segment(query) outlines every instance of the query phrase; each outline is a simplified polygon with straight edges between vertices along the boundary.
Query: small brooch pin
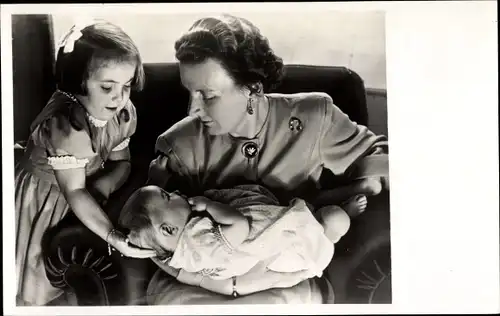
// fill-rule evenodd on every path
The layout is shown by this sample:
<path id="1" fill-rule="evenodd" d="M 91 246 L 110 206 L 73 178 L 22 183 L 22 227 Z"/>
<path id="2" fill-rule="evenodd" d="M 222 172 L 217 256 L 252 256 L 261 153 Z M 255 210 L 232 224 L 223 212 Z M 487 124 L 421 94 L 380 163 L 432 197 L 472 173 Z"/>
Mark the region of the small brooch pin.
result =
<path id="1" fill-rule="evenodd" d="M 256 143 L 252 142 L 247 142 L 242 146 L 242 150 L 243 154 L 246 158 L 251 159 L 257 156 L 258 152 L 258 147 Z"/>
<path id="2" fill-rule="evenodd" d="M 303 128 L 302 122 L 296 117 L 291 117 L 289 121 L 289 127 L 291 131 L 298 131 L 300 132 Z"/>

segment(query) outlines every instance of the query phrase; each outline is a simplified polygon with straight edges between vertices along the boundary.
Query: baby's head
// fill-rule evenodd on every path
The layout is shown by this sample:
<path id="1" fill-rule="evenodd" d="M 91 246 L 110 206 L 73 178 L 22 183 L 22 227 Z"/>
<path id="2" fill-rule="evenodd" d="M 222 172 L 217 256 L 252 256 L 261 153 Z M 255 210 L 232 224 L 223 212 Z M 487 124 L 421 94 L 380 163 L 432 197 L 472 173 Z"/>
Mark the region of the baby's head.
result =
<path id="1" fill-rule="evenodd" d="M 132 243 L 141 247 L 153 249 L 157 252 L 158 256 L 165 256 L 174 251 L 177 245 L 178 240 L 187 222 L 191 209 L 186 199 L 182 196 L 176 193 L 169 193 L 162 189 L 156 186 L 145 186 L 135 191 L 126 202 L 121 212 L 119 220 L 119 225 L 130 230 L 129 238 Z"/>
<path id="2" fill-rule="evenodd" d="M 138 49 L 130 37 L 119 27 L 109 22 L 98 20 L 92 20 L 80 25 L 75 25 L 61 41 L 58 48 L 55 69 L 56 84 L 58 89 L 76 96 L 92 116 L 102 120 L 108 120 L 121 111 L 129 99 L 131 89 L 142 90 L 144 83 L 144 73 L 142 61 Z"/>

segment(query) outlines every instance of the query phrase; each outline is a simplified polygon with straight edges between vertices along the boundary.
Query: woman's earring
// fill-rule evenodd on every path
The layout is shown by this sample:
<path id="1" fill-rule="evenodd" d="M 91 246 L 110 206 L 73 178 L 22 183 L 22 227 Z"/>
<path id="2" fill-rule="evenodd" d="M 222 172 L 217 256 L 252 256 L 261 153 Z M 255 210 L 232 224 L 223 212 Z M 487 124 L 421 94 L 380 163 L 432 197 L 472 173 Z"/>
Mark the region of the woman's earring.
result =
<path id="1" fill-rule="evenodd" d="M 249 115 L 253 115 L 254 111 L 252 103 L 253 103 L 253 102 L 252 98 L 249 98 L 247 104 L 247 112 Z"/>

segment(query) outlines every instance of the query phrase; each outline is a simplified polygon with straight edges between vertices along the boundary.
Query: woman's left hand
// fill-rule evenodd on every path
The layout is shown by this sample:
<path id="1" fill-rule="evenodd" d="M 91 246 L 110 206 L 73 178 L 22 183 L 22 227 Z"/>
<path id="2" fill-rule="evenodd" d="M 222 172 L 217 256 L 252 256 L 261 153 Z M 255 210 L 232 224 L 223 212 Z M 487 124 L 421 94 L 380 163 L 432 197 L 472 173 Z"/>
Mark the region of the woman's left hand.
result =
<path id="1" fill-rule="evenodd" d="M 237 277 L 236 290 L 240 295 L 246 295 L 274 288 L 288 288 L 314 276 L 309 270 L 305 270 L 294 272 L 290 272 L 286 273 L 282 272 L 276 272 L 268 269 L 267 266 L 276 258 L 274 257 L 260 262 L 244 275 Z"/>

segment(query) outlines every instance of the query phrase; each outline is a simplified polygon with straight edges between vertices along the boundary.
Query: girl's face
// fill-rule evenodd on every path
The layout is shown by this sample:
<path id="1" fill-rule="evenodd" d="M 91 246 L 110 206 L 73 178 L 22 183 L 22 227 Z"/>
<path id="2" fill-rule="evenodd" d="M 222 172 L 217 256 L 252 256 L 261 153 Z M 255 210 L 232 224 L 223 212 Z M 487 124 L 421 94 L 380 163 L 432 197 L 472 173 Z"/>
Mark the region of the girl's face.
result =
<path id="1" fill-rule="evenodd" d="M 246 119 L 247 115 L 246 109 L 250 91 L 239 86 L 235 82 L 232 78 L 217 60 L 213 59 L 208 59 L 200 63 L 192 64 L 180 63 L 180 73 L 181 81 L 184 86 L 190 93 L 189 115 L 198 117 L 203 123 L 209 134 L 214 135 L 227 134 L 238 130 L 238 126 Z"/>
<path id="2" fill-rule="evenodd" d="M 79 96 L 80 100 L 90 115 L 98 119 L 106 121 L 111 119 L 126 105 L 129 100 L 131 87 L 131 83 L 134 77 L 137 65 L 133 62 L 113 62 L 107 64 L 103 67 L 100 67 L 92 72 L 86 83 L 88 94 L 85 96 Z"/>

